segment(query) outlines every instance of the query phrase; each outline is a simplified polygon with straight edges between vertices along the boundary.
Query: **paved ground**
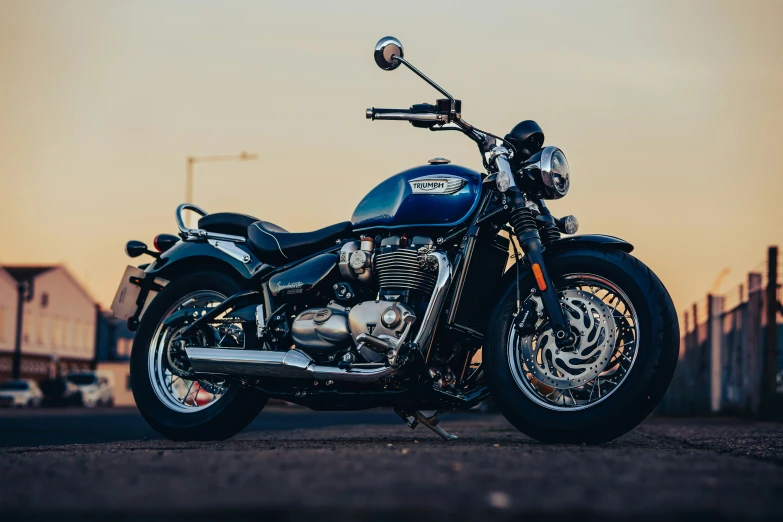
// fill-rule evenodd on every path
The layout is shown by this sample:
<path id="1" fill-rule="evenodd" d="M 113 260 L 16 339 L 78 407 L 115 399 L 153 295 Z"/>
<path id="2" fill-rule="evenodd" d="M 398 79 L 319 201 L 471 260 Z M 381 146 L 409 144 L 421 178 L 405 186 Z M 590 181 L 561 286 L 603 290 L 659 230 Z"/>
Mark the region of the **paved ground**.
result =
<path id="1" fill-rule="evenodd" d="M 411 520 L 617 520 L 626 518 L 660 520 L 783 518 L 783 425 L 732 420 L 689 420 L 651 419 L 622 439 L 599 447 L 542 445 L 523 436 L 497 415 L 466 414 L 444 418 L 443 427 L 460 435 L 460 441 L 445 443 L 423 428 L 411 432 L 389 411 L 326 414 L 272 407 L 236 438 L 224 443 L 175 443 L 157 438 L 133 410 L 0 412 L 0 520 L 170 520 L 177 518 L 226 521 L 275 518 L 300 521 Z"/>

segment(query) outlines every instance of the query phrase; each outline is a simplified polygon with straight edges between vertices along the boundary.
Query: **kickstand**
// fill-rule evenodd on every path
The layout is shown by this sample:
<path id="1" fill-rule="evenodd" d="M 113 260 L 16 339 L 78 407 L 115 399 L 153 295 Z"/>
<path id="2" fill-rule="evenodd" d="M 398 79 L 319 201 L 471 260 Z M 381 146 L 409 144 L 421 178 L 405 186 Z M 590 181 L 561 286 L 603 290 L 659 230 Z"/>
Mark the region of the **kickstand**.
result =
<path id="1" fill-rule="evenodd" d="M 422 424 L 445 440 L 448 441 L 455 440 L 459 437 L 455 435 L 447 432 L 438 426 L 442 412 L 442 410 L 437 411 L 436 413 L 429 417 L 425 416 L 421 411 L 417 410 L 410 413 L 401 409 L 394 408 L 394 410 L 411 429 L 415 429 L 418 424 Z"/>

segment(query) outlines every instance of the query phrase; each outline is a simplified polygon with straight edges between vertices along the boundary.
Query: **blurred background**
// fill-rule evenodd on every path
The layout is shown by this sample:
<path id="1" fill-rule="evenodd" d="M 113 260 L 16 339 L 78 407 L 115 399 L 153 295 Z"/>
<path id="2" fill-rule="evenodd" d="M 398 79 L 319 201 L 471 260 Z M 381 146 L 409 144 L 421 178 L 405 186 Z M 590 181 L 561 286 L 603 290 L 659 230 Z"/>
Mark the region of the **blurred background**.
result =
<path id="1" fill-rule="evenodd" d="M 131 401 L 124 378 L 131 333 L 105 313 L 126 263 L 123 247 L 129 238 L 149 242 L 158 233 L 175 232 L 174 208 L 185 199 L 187 159 L 227 155 L 224 161 L 193 163 L 193 201 L 210 212 L 233 211 L 257 216 L 298 232 L 349 219 L 354 206 L 366 192 L 390 175 L 440 155 L 479 171 L 482 165 L 473 145 L 456 133 L 428 133 L 400 124 L 364 120 L 366 106 L 402 107 L 435 100 L 437 94 L 408 71 L 382 72 L 373 64 L 372 47 L 381 36 L 394 35 L 404 43 L 407 58 L 461 100 L 467 121 L 503 135 L 522 119 L 535 119 L 544 129 L 548 142 L 565 150 L 574 175 L 569 196 L 550 205 L 556 215 L 576 214 L 583 233 L 606 233 L 627 239 L 667 286 L 680 312 L 684 338 L 680 370 L 666 407 L 671 412 L 716 411 L 732 405 L 755 412 L 779 369 L 777 279 L 770 276 L 781 234 L 783 91 L 783 3 L 776 1 L 612 1 L 494 2 L 491 7 L 475 2 L 336 2 L 0 0 L 0 266 L 0 373 L 10 378 L 11 354 L 18 344 L 24 356 L 22 376 L 36 381 L 84 371 L 114 387 L 117 401 Z M 25 299 L 23 316 L 16 314 L 19 295 Z M 743 360 L 739 376 L 725 373 Z"/>

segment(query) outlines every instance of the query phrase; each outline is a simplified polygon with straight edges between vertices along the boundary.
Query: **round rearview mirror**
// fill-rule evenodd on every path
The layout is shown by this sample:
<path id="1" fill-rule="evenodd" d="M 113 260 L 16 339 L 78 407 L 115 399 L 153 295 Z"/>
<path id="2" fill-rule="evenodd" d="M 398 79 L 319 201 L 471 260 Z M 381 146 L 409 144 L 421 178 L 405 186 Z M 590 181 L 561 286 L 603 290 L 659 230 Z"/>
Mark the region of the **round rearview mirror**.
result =
<path id="1" fill-rule="evenodd" d="M 375 46 L 374 57 L 376 63 L 382 70 L 393 70 L 397 68 L 401 62 L 395 58 L 399 57 L 404 58 L 403 47 L 399 40 L 390 36 L 388 36 L 381 39 Z"/>

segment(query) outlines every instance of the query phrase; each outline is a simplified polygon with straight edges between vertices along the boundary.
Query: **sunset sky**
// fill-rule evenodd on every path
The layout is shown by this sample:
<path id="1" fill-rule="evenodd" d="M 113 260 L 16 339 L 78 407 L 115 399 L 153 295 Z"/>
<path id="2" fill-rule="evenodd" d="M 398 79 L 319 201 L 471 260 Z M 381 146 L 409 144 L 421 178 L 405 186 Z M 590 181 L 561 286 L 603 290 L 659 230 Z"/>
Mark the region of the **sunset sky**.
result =
<path id="1" fill-rule="evenodd" d="M 783 243 L 783 1 L 679 1 L 347 2 L 0 0 L 0 264 L 65 263 L 101 303 L 108 306 L 126 263 L 123 247 L 129 238 L 150 242 L 156 233 L 175 232 L 174 209 L 184 198 L 185 156 L 250 152 L 260 155 L 257 161 L 196 165 L 195 202 L 210 211 L 234 211 L 254 215 L 298 232 L 349 219 L 359 198 L 386 177 L 439 155 L 479 171 L 482 164 L 473 144 L 457 133 L 430 133 L 402 123 L 365 121 L 365 107 L 403 107 L 436 99 L 438 94 L 408 71 L 383 72 L 375 66 L 371 53 L 378 38 L 393 34 L 404 43 L 407 58 L 463 101 L 463 117 L 480 127 L 503 134 L 524 118 L 540 122 L 549 143 L 563 148 L 573 171 L 571 193 L 550 206 L 556 215 L 576 214 L 583 232 L 613 234 L 636 244 L 635 254 L 660 275 L 681 311 L 707 293 L 724 267 L 732 269 L 719 290 L 727 293 L 764 259 L 766 246 Z"/>

